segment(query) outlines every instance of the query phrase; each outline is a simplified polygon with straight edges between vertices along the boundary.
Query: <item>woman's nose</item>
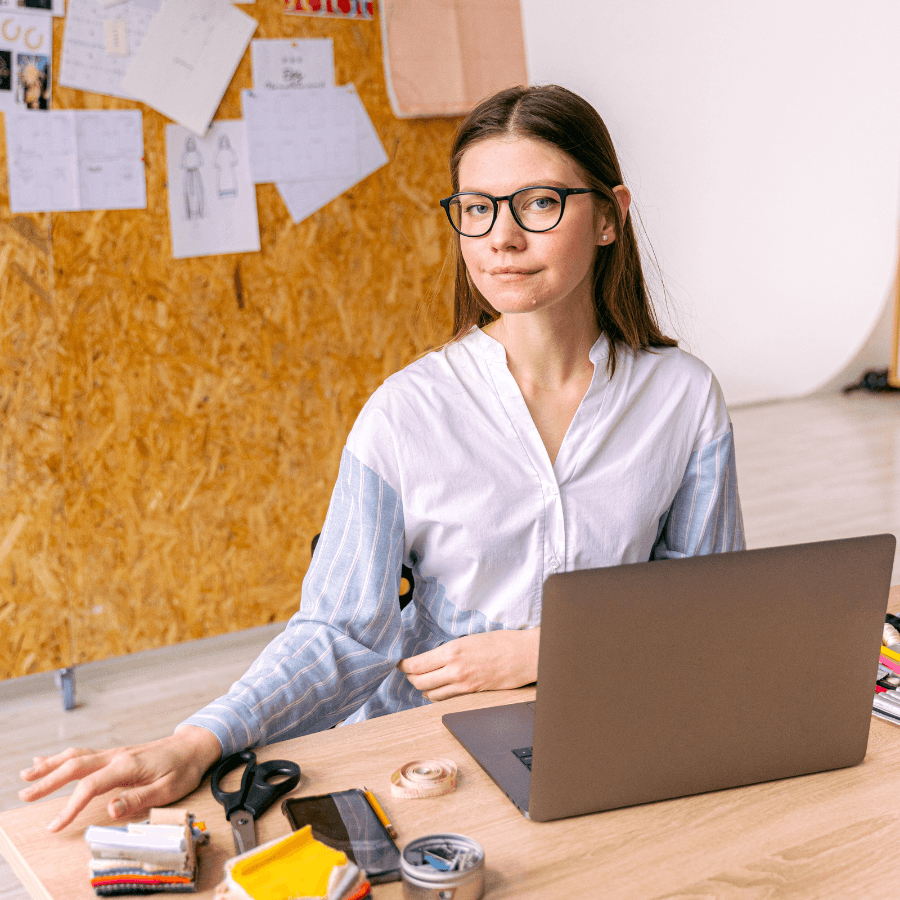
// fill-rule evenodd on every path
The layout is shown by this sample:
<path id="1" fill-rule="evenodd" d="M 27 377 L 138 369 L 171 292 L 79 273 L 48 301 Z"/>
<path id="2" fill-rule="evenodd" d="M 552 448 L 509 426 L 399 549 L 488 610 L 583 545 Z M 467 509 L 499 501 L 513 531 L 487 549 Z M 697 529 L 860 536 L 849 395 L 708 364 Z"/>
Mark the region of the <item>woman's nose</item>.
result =
<path id="1" fill-rule="evenodd" d="M 504 249 L 508 247 L 520 248 L 524 245 L 525 233 L 512 214 L 509 200 L 499 202 L 497 217 L 490 233 L 491 245 L 498 249 Z"/>

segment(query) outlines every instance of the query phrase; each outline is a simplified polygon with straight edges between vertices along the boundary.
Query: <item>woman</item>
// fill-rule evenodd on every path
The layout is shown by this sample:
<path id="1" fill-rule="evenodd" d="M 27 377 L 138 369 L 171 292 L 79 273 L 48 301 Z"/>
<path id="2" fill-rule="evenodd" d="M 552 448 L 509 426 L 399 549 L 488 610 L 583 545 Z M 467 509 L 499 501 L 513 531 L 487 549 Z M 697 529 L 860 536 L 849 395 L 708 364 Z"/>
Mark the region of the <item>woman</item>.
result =
<path id="1" fill-rule="evenodd" d="M 441 202 L 458 236 L 455 338 L 387 380 L 366 405 L 349 435 L 323 533 L 304 584 L 301 610 L 231 691 L 179 726 L 174 735 L 148 745 L 96 753 L 74 750 L 38 762 L 22 776 L 38 783 L 21 795 L 35 800 L 75 778 L 82 780 L 51 829 L 62 828 L 94 795 L 125 786 L 109 806 L 113 818 L 174 801 L 194 788 L 221 754 L 469 692 L 517 687 L 536 680 L 542 581 L 559 571 L 744 548 L 731 429 L 720 389 L 710 371 L 660 332 L 650 307 L 628 211 L 630 201 L 606 127 L 588 103 L 561 87 L 507 90 L 481 103 L 461 125 L 450 162 L 454 195 Z M 396 600 L 403 561 L 415 571 L 416 595 L 401 615 Z"/>

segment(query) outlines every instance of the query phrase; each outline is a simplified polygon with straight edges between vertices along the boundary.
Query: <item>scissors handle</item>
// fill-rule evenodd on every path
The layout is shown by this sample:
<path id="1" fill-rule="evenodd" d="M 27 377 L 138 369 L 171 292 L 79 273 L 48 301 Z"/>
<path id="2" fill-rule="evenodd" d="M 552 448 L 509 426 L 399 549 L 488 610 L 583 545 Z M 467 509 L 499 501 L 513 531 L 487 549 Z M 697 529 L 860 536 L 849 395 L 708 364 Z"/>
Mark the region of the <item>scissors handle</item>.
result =
<path id="1" fill-rule="evenodd" d="M 251 750 L 245 750 L 221 760 L 211 776 L 211 788 L 214 798 L 223 805 L 227 819 L 238 809 L 247 811 L 255 820 L 280 797 L 294 788 L 299 782 L 302 773 L 298 764 L 285 760 L 273 760 L 257 764 L 256 756 Z M 221 778 L 242 765 L 246 765 L 238 791 L 225 792 L 221 786 Z M 276 783 L 270 783 L 269 779 L 278 777 L 284 779 Z"/>

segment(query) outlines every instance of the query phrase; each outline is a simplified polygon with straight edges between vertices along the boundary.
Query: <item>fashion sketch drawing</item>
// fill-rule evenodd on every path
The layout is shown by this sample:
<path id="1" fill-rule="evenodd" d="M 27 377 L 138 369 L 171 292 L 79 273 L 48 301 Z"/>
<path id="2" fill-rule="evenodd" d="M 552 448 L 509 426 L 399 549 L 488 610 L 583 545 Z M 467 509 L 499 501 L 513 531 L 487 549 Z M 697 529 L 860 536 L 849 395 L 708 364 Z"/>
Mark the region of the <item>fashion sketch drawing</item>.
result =
<path id="1" fill-rule="evenodd" d="M 203 158 L 197 147 L 195 137 L 188 137 L 185 144 L 185 148 L 180 165 L 183 171 L 183 185 L 186 220 L 202 219 L 204 215 L 204 191 L 200 168 L 203 163 Z"/>

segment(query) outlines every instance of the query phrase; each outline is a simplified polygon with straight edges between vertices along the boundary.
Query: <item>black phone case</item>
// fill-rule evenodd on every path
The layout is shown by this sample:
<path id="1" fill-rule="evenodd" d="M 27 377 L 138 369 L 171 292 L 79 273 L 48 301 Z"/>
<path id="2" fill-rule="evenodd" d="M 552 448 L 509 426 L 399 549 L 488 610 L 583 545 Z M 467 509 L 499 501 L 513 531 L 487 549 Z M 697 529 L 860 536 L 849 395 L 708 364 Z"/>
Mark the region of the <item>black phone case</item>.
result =
<path id="1" fill-rule="evenodd" d="M 313 837 L 330 847 L 343 852 L 365 872 L 369 883 L 376 884 L 400 880 L 400 856 L 398 848 L 371 806 L 362 790 L 354 789 L 328 794 L 286 799 L 282 804 L 282 811 L 295 831 L 308 825 L 312 828 Z"/>

